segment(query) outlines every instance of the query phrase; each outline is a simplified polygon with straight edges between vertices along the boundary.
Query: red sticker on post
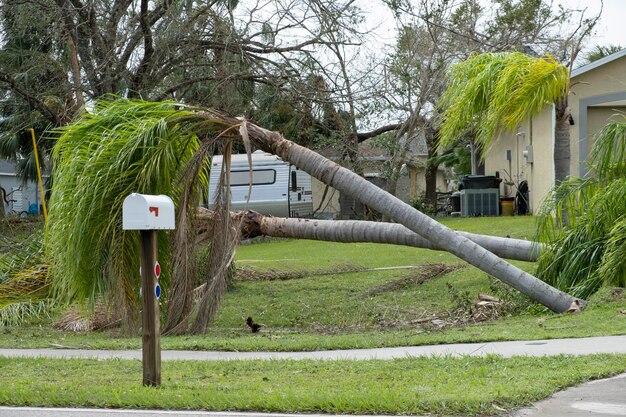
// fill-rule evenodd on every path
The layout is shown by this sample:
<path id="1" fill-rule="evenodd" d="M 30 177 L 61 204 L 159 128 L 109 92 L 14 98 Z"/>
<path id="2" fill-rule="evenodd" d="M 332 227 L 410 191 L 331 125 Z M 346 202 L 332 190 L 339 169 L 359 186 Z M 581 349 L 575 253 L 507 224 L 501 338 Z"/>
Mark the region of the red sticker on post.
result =
<path id="1" fill-rule="evenodd" d="M 157 279 L 159 279 L 161 274 L 161 268 L 159 262 L 157 261 L 154 266 L 154 273 Z"/>

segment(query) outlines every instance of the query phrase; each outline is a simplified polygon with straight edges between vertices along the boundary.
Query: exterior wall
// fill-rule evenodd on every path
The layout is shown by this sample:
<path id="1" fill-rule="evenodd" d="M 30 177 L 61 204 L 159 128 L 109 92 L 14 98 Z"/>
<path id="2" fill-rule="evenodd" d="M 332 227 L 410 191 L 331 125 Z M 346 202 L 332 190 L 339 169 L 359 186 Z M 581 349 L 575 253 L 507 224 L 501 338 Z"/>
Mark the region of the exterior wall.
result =
<path id="1" fill-rule="evenodd" d="M 554 133 L 552 108 L 548 107 L 537 116 L 527 121 L 520 126 L 517 132 L 503 134 L 494 141 L 485 158 L 485 169 L 487 175 L 494 175 L 498 173 L 502 181 L 500 191 L 502 197 L 515 197 L 518 185 L 524 180 L 528 181 L 529 191 L 529 209 L 535 213 L 549 192 L 554 182 L 553 155 Z M 524 157 L 524 152 L 528 146 L 532 148 L 532 162 Z M 507 158 L 507 151 L 510 151 L 510 162 Z"/>
<path id="2" fill-rule="evenodd" d="M 425 192 L 426 186 L 425 172 L 424 168 L 417 168 L 411 167 L 406 174 L 401 177 L 398 186 L 398 197 L 405 202 L 409 203 L 414 199 L 420 196 Z M 443 170 L 438 170 L 437 173 L 436 188 L 437 192 L 448 192 L 448 184 Z"/>
<path id="3" fill-rule="evenodd" d="M 28 212 L 31 204 L 34 204 L 40 208 L 41 202 L 38 183 L 31 181 L 24 183 L 15 175 L 15 167 L 11 161 L 0 159 L 0 185 L 8 194 L 11 193 L 7 198 L 9 200 L 17 199 L 17 201 L 6 204 L 0 194 L 0 204 L 4 204 L 5 213 L 9 213 L 13 211 L 20 213 L 24 211 Z M 43 175 L 44 185 L 49 175 L 44 173 Z M 17 192 L 12 191 L 17 190 Z"/>
<path id="4" fill-rule="evenodd" d="M 513 197 L 516 192 L 516 186 L 523 179 L 529 180 L 529 176 L 530 167 L 526 162 L 523 156 L 524 147 L 529 143 L 529 123 L 525 123 L 525 125 L 520 127 L 518 132 L 502 134 L 498 140 L 494 141 L 485 158 L 485 175 L 498 175 L 502 180 L 500 187 L 500 195 L 503 197 Z M 507 153 L 510 159 L 507 159 Z"/>
<path id="5" fill-rule="evenodd" d="M 530 166 L 528 182 L 529 186 L 529 200 L 531 212 L 536 213 L 554 185 L 554 121 L 555 117 L 553 108 L 550 106 L 537 116 L 532 119 L 532 134 L 530 138 L 530 143 L 533 150 L 533 161 Z"/>
<path id="6" fill-rule="evenodd" d="M 620 112 L 626 114 L 626 106 L 595 106 L 593 107 L 588 107 L 587 112 L 587 126 L 586 130 L 587 146 L 588 153 L 590 152 L 595 142 L 595 135 L 610 121 L 616 121 L 625 120 L 617 114 Z M 577 173 L 573 174 L 577 176 Z"/>
<path id="7" fill-rule="evenodd" d="M 593 135 L 598 129 L 597 117 L 601 117 L 599 113 L 591 117 L 594 127 L 590 128 L 588 121 L 590 107 L 607 105 L 612 101 L 626 100 L 626 57 L 622 57 L 596 68 L 572 77 L 572 94 L 570 94 L 570 108 L 576 124 L 572 126 L 571 133 L 572 167 L 571 174 L 577 176 L 583 176 L 587 174 L 587 167 L 585 162 L 588 156 Z"/>
<path id="8" fill-rule="evenodd" d="M 510 194 L 515 187 L 506 183 L 516 184 L 525 179 L 529 184 L 530 210 L 536 212 L 554 184 L 554 111 L 552 106 L 547 106 L 542 112 L 520 126 L 518 132 L 523 133 L 519 137 L 512 133 L 505 133 L 495 139 L 485 158 L 486 174 L 494 174 L 497 170 L 504 181 L 501 190 L 502 195 Z M 588 174 L 586 161 L 593 142 L 593 137 L 617 111 L 626 111 L 626 55 L 582 73 L 574 72 L 571 80 L 572 92 L 569 96 L 569 107 L 575 123 L 570 130 L 571 160 L 570 175 L 582 177 Z M 532 145 L 533 153 L 533 162 L 529 163 L 522 157 L 525 145 Z M 507 149 L 511 150 L 511 161 L 506 161 L 505 154 Z"/>
<path id="9" fill-rule="evenodd" d="M 15 199 L 21 195 L 17 202 L 11 202 L 9 205 L 3 202 L 5 209 L 5 213 L 8 213 L 14 210 L 17 212 L 28 211 L 31 204 L 36 204 L 38 207 L 41 203 L 38 188 L 36 183 L 30 182 L 22 184 L 20 180 L 13 175 L 8 175 L 0 172 L 0 185 L 7 193 L 10 193 L 17 188 L 21 189 L 21 193 L 14 193 L 6 197 L 10 200 Z"/>
<path id="10" fill-rule="evenodd" d="M 408 203 L 425 190 L 425 176 L 423 170 L 412 168 L 403 173 L 398 181 L 397 190 L 397 197 L 403 201 Z M 340 192 L 331 187 L 328 191 L 320 210 L 316 213 L 315 217 L 330 218 L 339 218 L 340 212 Z M 325 188 L 325 184 L 312 177 L 313 203 L 314 210 L 319 207 Z M 440 170 L 437 173 L 437 191 L 443 192 L 447 191 L 447 184 L 444 172 Z"/>

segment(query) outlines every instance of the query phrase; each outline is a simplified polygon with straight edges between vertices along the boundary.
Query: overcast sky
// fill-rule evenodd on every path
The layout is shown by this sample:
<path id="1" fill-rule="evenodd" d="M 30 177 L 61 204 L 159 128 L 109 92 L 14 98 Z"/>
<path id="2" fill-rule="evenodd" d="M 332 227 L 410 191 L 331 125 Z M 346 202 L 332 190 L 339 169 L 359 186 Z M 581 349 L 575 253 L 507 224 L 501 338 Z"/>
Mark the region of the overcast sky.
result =
<path id="1" fill-rule="evenodd" d="M 593 45 L 598 44 L 602 45 L 613 44 L 618 44 L 626 48 L 626 0 L 604 0 L 604 5 L 602 15 L 597 26 L 597 33 L 590 41 Z M 564 5 L 576 7 L 587 7 L 592 14 L 596 14 L 600 9 L 600 0 L 568 0 L 563 2 Z"/>
<path id="2" fill-rule="evenodd" d="M 585 46 L 586 50 L 590 49 L 596 45 L 619 45 L 626 48 L 626 0 L 604 0 L 604 5 L 602 11 L 602 15 L 599 22 L 596 26 L 596 34 L 589 38 Z M 358 4 L 366 13 L 370 27 L 375 27 L 375 34 L 381 40 L 386 43 L 393 43 L 395 38 L 395 27 L 393 17 L 389 9 L 377 2 L 372 2 L 368 0 L 359 0 Z M 560 4 L 568 8 L 584 9 L 587 8 L 586 16 L 590 17 L 595 16 L 600 10 L 601 0 L 554 0 L 555 5 Z M 487 4 L 489 0 L 481 0 Z"/>

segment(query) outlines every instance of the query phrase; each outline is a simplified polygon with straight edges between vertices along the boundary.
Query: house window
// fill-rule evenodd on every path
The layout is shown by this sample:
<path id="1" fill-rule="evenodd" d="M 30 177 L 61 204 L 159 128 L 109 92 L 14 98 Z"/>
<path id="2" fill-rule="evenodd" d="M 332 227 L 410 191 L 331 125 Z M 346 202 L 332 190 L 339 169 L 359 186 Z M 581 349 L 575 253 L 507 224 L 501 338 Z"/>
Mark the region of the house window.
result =
<path id="1" fill-rule="evenodd" d="M 276 171 L 272 169 L 267 169 L 265 170 L 254 170 L 252 173 L 252 185 L 269 185 L 275 183 L 276 177 Z M 250 171 L 246 170 L 242 171 L 231 171 L 231 186 L 249 186 L 250 175 Z"/>

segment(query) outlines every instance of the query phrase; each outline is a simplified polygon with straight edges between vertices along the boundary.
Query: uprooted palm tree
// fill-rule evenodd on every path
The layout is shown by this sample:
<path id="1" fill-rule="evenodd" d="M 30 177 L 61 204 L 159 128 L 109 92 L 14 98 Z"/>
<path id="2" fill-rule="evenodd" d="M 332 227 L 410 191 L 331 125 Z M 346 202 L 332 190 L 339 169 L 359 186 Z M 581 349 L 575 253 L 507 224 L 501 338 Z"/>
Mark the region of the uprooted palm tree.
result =
<path id="1" fill-rule="evenodd" d="M 582 179 L 573 177 L 552 191 L 552 197 L 542 206 L 539 239 L 550 244 L 540 258 L 538 275 L 547 282 L 579 297 L 587 297 L 603 286 L 626 287 L 626 281 L 626 190 L 626 117 L 622 115 L 620 121 L 609 123 L 597 133 L 589 161 L 590 171 L 595 175 Z M 565 226 L 553 220 L 555 212 L 565 212 L 569 223 Z"/>
<path id="2" fill-rule="evenodd" d="M 559 184 L 568 177 L 570 168 L 570 112 L 567 99 L 570 85 L 568 69 L 549 56 L 537 58 L 517 52 L 475 54 L 452 68 L 448 77 L 449 83 L 440 103 L 444 111 L 440 134 L 440 146 L 444 148 L 455 144 L 461 137 L 468 136 L 473 138 L 480 151 L 484 154 L 495 137 L 503 131 L 513 131 L 524 121 L 530 117 L 538 114 L 548 105 L 555 104 L 556 114 L 554 154 L 555 183 Z"/>
<path id="3" fill-rule="evenodd" d="M 499 258 L 465 237 L 454 232 L 353 173 L 316 153 L 286 140 L 280 133 L 269 131 L 246 121 L 209 109 L 194 108 L 174 103 L 149 103 L 137 101 L 102 102 L 93 114 L 87 115 L 63 130 L 55 151 L 57 184 L 51 204 L 50 226 L 46 241 L 52 261 L 53 280 L 57 292 L 87 298 L 95 294 L 109 292 L 133 300 L 137 281 L 136 237 L 120 228 L 122 199 L 131 192 L 171 194 L 176 201 L 179 215 L 193 216 L 199 177 L 203 179 L 207 157 L 216 145 L 234 140 L 276 155 L 338 190 L 352 196 L 437 245 L 512 286 L 556 312 L 565 312 L 575 299 Z M 229 259 L 233 256 L 226 250 L 218 251 L 215 246 L 228 239 L 214 239 L 212 250 L 223 254 L 223 258 L 216 257 L 199 302 L 194 304 L 189 286 L 178 282 L 188 278 L 190 246 L 189 233 L 175 233 L 177 249 L 171 264 L 178 265 L 172 279 L 183 289 L 172 294 L 169 303 L 178 307 L 174 321 L 169 321 L 165 328 L 178 332 L 184 331 L 192 318 L 191 330 L 203 333 L 212 317 L 202 309 L 217 304 L 224 289 Z M 216 229 L 229 235 L 233 229 L 226 225 Z M 178 225 L 186 229 L 191 223 L 179 218 Z M 217 294 L 207 293 L 212 288 L 222 292 Z"/>
<path id="4" fill-rule="evenodd" d="M 177 202 L 184 188 L 179 181 L 180 174 L 199 146 L 198 138 L 190 135 L 180 136 L 165 121 L 176 111 L 172 103 L 128 103 L 115 101 L 99 103 L 92 113 L 86 114 L 76 123 L 60 129 L 60 136 L 54 148 L 55 170 L 55 191 L 50 203 L 50 217 L 45 239 L 46 253 L 52 261 L 53 293 L 64 301 L 89 301 L 93 304 L 102 295 L 113 301 L 124 311 L 127 318 L 132 322 L 138 299 L 138 235 L 121 231 L 121 211 L 123 199 L 132 192 L 172 195 Z M 159 234 L 160 262 L 168 264 L 169 252 L 165 233 Z M 200 171 L 194 181 L 206 184 L 206 176 Z"/>

